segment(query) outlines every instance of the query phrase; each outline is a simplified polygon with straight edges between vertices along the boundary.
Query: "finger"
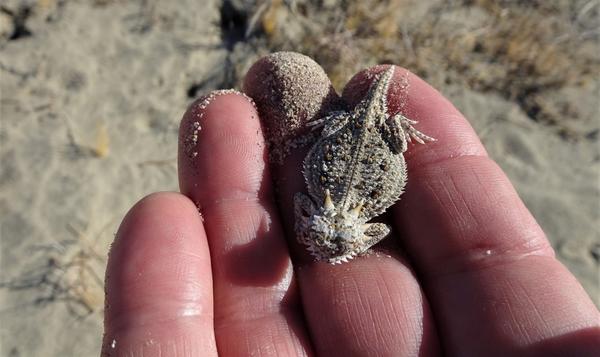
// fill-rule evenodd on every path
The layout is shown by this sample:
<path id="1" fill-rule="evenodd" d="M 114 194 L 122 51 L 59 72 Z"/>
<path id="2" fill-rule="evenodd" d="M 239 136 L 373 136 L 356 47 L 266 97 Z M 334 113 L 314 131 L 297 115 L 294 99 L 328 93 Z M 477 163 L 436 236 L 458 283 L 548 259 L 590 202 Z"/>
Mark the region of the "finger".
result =
<path id="1" fill-rule="evenodd" d="M 541 229 L 521 201 L 503 172 L 487 155 L 473 130 L 461 114 L 436 91 L 416 76 L 405 71 L 409 85 L 408 96 L 396 95 L 392 100 L 403 105 L 405 116 L 419 121 L 418 129 L 437 138 L 437 142 L 414 146 L 407 155 L 409 175 L 407 191 L 394 211 L 405 244 L 423 280 L 448 351 L 458 355 L 505 355 L 535 353 L 560 340 L 562 345 L 587 340 L 588 345 L 598 337 L 599 316 L 597 310 L 574 277 L 554 257 L 553 252 Z M 352 80 L 350 84 L 358 94 L 361 81 L 383 69 L 376 67 Z"/>
<path id="2" fill-rule="evenodd" d="M 219 353 L 223 355 L 250 355 L 270 352 L 279 355 L 301 355 L 311 351 L 303 324 L 293 277 L 293 270 L 278 217 L 274 208 L 271 184 L 265 161 L 265 148 L 257 113 L 250 101 L 239 93 L 216 92 L 193 103 L 184 116 L 180 128 L 179 171 L 181 191 L 197 203 L 202 214 L 208 237 L 213 270 L 215 305 L 215 329 Z"/>
<path id="3" fill-rule="evenodd" d="M 106 276 L 105 333 L 103 341 L 103 356 L 142 355 L 146 356 L 185 355 L 217 356 L 213 325 L 213 305 L 210 260 L 204 230 L 195 207 L 186 197 L 175 193 L 161 193 L 148 196 L 133 207 L 122 222 L 110 252 Z"/>
<path id="4" fill-rule="evenodd" d="M 293 195 L 297 192 L 307 192 L 301 172 L 302 161 L 306 153 L 305 149 L 292 151 L 281 165 L 274 165 L 273 174 L 278 186 L 278 198 L 288 236 L 293 238 L 290 244 L 296 256 L 297 272 L 305 314 L 317 353 L 324 355 L 420 355 L 436 354 L 437 339 L 426 301 L 412 272 L 404 260 L 387 254 L 369 255 L 356 258 L 349 263 L 335 266 L 306 259 L 305 249 L 296 243 L 294 237 Z M 279 53 L 264 58 L 252 66 L 244 84 L 245 91 L 256 99 L 261 117 L 269 128 L 278 127 L 281 122 L 301 124 L 318 117 L 327 103 L 320 95 L 327 92 L 331 86 L 323 71 L 316 63 L 304 56 L 291 53 Z M 283 110 L 275 115 L 261 108 L 292 107 L 314 102 L 322 104 L 322 108 L 300 111 L 304 116 L 296 116 Z M 257 78 L 267 78 L 261 82 Z"/>

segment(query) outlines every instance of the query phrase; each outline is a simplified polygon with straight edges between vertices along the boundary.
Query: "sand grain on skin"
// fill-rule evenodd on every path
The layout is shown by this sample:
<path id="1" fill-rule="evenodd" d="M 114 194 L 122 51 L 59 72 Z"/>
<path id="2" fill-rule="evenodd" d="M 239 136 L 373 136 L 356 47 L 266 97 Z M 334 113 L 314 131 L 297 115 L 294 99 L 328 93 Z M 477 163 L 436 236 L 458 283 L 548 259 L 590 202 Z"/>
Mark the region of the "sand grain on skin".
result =
<path id="1" fill-rule="evenodd" d="M 240 95 L 247 99 L 255 108 L 257 106 L 250 97 L 243 93 L 234 89 L 224 89 L 222 90 L 216 90 L 211 92 L 207 95 L 199 99 L 197 103 L 195 103 L 193 108 L 195 117 L 196 120 L 192 121 L 189 125 L 192 126 L 185 132 L 189 134 L 184 139 L 185 143 L 184 148 L 186 154 L 191 158 L 195 158 L 199 153 L 195 150 L 199 139 L 199 133 L 202 128 L 201 121 L 204 114 L 204 111 L 212 102 L 216 98 L 223 95 L 232 94 Z"/>
<path id="2" fill-rule="evenodd" d="M 244 90 L 256 103 L 266 130 L 265 134 L 272 162 L 281 163 L 292 148 L 303 145 L 314 138 L 310 135 L 305 135 L 305 124 L 324 115 L 330 111 L 340 109 L 342 105 L 339 97 L 333 88 L 329 79 L 321 67 L 312 59 L 299 53 L 289 52 L 277 52 L 264 57 L 255 63 L 247 73 L 244 83 Z"/>

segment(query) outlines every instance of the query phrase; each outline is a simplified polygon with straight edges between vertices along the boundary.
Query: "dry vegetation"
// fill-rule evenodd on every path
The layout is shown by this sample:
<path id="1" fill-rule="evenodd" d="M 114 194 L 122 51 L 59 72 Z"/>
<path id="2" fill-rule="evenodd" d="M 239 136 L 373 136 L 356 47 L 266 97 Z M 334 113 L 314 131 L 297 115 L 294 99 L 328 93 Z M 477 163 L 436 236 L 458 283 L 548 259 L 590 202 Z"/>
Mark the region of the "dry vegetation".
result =
<path id="1" fill-rule="evenodd" d="M 0 281 L 0 287 L 12 291 L 29 291 L 32 298 L 28 301 L 23 301 L 23 305 L 32 305 L 40 307 L 56 302 L 63 302 L 73 316 L 80 317 L 102 312 L 104 297 L 103 289 L 104 283 L 102 276 L 106 261 L 105 255 L 98 252 L 94 244 L 87 234 L 69 225 L 68 229 L 74 237 L 58 241 L 51 245 L 35 246 L 31 247 L 31 254 L 37 257 L 32 265 L 25 267 L 21 274 L 6 281 Z"/>
<path id="2" fill-rule="evenodd" d="M 574 86 L 592 89 L 592 81 L 600 72 L 599 21 L 600 1 L 493 1 L 487 0 L 434 2 L 426 8 L 411 0 L 365 1 L 330 1 L 331 7 L 304 2 L 293 7 L 280 0 L 273 0 L 262 14 L 262 29 L 270 48 L 274 50 L 295 50 L 310 55 L 323 65 L 338 89 L 359 69 L 378 63 L 397 63 L 412 70 L 439 88 L 451 85 L 460 85 L 480 91 L 495 92 L 510 100 L 516 101 L 531 118 L 553 125 L 561 133 L 574 139 L 587 133 L 577 132 L 570 122 L 584 115 L 575 108 L 553 98 L 557 89 Z"/>
<path id="3" fill-rule="evenodd" d="M 575 139 L 591 135 L 577 121 L 597 120 L 597 116 L 572 104 L 561 96 L 560 89 L 568 87 L 582 88 L 587 91 L 598 91 L 597 77 L 600 72 L 600 0 L 449 0 L 445 1 L 393 0 L 256 0 L 252 1 L 224 0 L 221 6 L 221 23 L 224 45 L 233 55 L 228 57 L 222 73 L 216 76 L 225 78 L 216 87 L 229 87 L 240 81 L 255 54 L 260 55 L 279 50 L 291 50 L 309 55 L 324 67 L 338 90 L 355 73 L 364 67 L 380 63 L 394 63 L 404 66 L 443 90 L 451 84 L 479 91 L 492 92 L 518 103 L 531 119 L 553 125 L 563 136 Z M 11 36 L 29 36 L 29 31 L 25 24 L 27 16 L 45 16 L 50 19 L 66 1 L 39 0 L 25 3 L 16 11 L 0 6 L 0 14 L 15 19 Z M 140 7 L 147 18 L 139 25 L 141 29 L 149 29 L 157 24 L 152 12 L 160 3 L 155 0 L 140 0 Z M 119 2 L 114 0 L 88 0 L 95 5 L 102 7 Z M 242 44 L 243 50 L 235 52 L 235 44 Z"/>

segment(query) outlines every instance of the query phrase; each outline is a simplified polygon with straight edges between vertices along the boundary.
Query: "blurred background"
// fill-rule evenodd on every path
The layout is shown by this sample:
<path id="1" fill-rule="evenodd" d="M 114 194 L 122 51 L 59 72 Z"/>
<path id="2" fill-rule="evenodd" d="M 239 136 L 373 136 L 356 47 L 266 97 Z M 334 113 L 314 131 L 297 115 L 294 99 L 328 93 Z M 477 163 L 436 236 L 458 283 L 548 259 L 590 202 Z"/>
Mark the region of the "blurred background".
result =
<path id="1" fill-rule="evenodd" d="M 355 1 L 330 0 L 178 1 L 138 0 L 54 0 L 22 1 L 0 0 L 0 259 L 0 356 L 98 356 L 102 333 L 103 279 L 107 251 L 122 217 L 132 204 L 150 192 L 178 189 L 176 171 L 177 130 L 180 117 L 193 99 L 213 89 L 239 87 L 245 72 L 256 59 L 273 51 L 289 50 L 308 54 L 324 67 L 338 92 L 357 70 L 379 63 L 394 63 L 406 67 L 434 85 L 468 117 L 494 159 L 501 165 L 550 239 L 560 260 L 574 273 L 598 305 L 600 293 L 600 0 L 464 1 L 419 0 Z"/>

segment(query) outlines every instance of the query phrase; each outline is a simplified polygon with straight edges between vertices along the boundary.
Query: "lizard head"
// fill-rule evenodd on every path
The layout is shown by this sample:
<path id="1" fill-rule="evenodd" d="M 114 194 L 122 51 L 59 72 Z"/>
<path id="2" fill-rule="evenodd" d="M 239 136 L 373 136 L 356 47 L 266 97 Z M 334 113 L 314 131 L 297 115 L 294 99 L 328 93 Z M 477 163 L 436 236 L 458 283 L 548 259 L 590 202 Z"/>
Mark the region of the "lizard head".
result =
<path id="1" fill-rule="evenodd" d="M 358 217 L 362 209 L 362 204 L 357 205 L 355 208 L 346 211 L 337 209 L 334 205 L 328 191 L 326 191 L 325 202 L 315 213 L 306 218 L 305 236 L 303 242 L 311 254 L 318 260 L 325 260 L 333 264 L 345 262 L 350 259 L 361 253 L 369 247 L 366 245 L 365 226 L 364 221 Z"/>

